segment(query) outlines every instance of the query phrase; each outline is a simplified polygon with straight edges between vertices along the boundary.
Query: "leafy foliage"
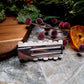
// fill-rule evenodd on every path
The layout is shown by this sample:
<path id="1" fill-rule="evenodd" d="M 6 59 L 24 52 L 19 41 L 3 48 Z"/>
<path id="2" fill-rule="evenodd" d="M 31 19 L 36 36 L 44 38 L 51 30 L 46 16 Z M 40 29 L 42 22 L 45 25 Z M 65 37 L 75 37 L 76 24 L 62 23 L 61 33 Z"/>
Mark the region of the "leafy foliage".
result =
<path id="1" fill-rule="evenodd" d="M 71 0 L 69 1 L 67 0 L 66 7 L 67 5 L 67 10 L 65 14 L 66 21 L 67 20 L 69 20 L 76 23 L 77 24 L 82 24 L 83 26 L 84 22 L 84 19 L 83 21 L 84 15 L 84 0 L 79 0 L 81 1 L 77 0 Z"/>
<path id="2" fill-rule="evenodd" d="M 75 2 L 73 5 L 72 10 L 72 12 L 75 16 L 76 14 L 79 15 L 83 15 L 84 17 L 84 0 L 80 0 L 82 1 Z"/>
<path id="3" fill-rule="evenodd" d="M 23 9 L 21 9 L 21 10 L 18 14 L 18 15 L 17 19 L 19 23 L 24 23 L 25 18 L 29 17 L 30 19 L 31 17 L 33 23 L 36 19 L 36 18 L 40 16 L 40 10 L 39 10 L 33 5 L 29 5 L 28 3 L 26 7 L 25 4 Z"/>
<path id="4" fill-rule="evenodd" d="M 4 9 L 4 5 L 0 2 L 0 10 Z"/>
<path id="5" fill-rule="evenodd" d="M 0 22 L 2 22 L 5 18 L 5 12 L 4 7 L 2 3 L 0 3 Z"/>
<path id="6" fill-rule="evenodd" d="M 38 4 L 37 5 L 39 9 L 40 9 L 42 14 L 44 15 L 53 16 L 60 17 L 60 19 L 63 19 L 65 13 L 66 7 L 65 2 L 64 4 L 64 0 L 42 0 L 44 1 L 39 0 L 41 1 L 37 0 Z"/>
<path id="7" fill-rule="evenodd" d="M 20 23 L 24 23 L 24 18 L 29 17 L 33 20 L 31 21 L 35 21 L 36 18 L 39 17 L 40 13 L 44 16 L 54 16 L 58 17 L 63 20 L 72 22 L 73 23 L 80 24 L 84 24 L 84 19 L 83 21 L 84 15 L 84 0 L 4 0 L 0 1 L 0 14 L 2 14 L 2 19 L 4 15 L 8 16 L 12 15 L 14 16 L 18 16 L 17 18 L 19 22 Z M 31 5 L 32 3 L 33 5 L 33 6 Z M 2 11 L 3 9 L 4 11 L 4 12 Z M 0 17 L 1 19 L 1 15 Z"/>
<path id="8" fill-rule="evenodd" d="M 38 8 L 40 8 L 42 14 L 48 15 L 52 16 L 50 15 L 60 17 L 60 19 L 62 19 L 66 21 L 69 21 L 76 24 L 84 24 L 84 19 L 83 21 L 84 15 L 84 0 L 42 0 L 44 1 L 40 0 L 37 0 L 38 4 L 37 3 Z"/>
<path id="9" fill-rule="evenodd" d="M 0 13 L 0 22 L 2 22 L 5 18 L 5 10 L 1 10 Z"/>
<path id="10" fill-rule="evenodd" d="M 36 18 L 40 15 L 40 11 L 33 5 L 31 5 L 31 0 L 4 0 L 0 2 L 0 9 L 1 13 L 0 14 L 2 14 L 2 17 L 0 20 L 1 21 L 4 15 L 3 14 L 6 14 L 6 16 L 16 16 L 19 22 L 20 23 L 24 23 L 24 19 L 27 17 L 31 17 L 33 22 L 34 21 L 35 21 Z M 36 1 L 37 0 L 32 0 L 32 3 Z M 1 11 L 4 10 L 5 10 L 4 13 Z M 4 19 L 3 18 L 3 20 L 4 20 Z"/>
<path id="11" fill-rule="evenodd" d="M 46 4 L 44 5 L 51 4 L 57 4 L 64 3 L 64 0 L 42 0 L 44 1 L 41 0 L 37 0 L 37 3 L 39 1 L 39 4 Z"/>

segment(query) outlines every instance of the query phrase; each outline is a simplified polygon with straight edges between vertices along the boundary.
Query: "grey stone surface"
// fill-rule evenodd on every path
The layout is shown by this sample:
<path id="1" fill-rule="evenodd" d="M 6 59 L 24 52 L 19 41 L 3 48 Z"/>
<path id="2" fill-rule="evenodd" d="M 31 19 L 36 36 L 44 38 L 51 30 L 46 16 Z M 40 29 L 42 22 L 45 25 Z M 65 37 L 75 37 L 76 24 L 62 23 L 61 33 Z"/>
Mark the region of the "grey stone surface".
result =
<path id="1" fill-rule="evenodd" d="M 18 84 L 46 84 L 46 82 L 44 78 L 44 76 L 40 67 L 38 63 L 34 62 L 31 62 L 23 64 L 20 63 L 17 57 L 14 57 L 10 59 L 2 62 L 0 62 L 0 81 L 1 81 L 13 84 L 17 83 Z"/>
<path id="2" fill-rule="evenodd" d="M 76 56 L 76 52 L 70 49 L 70 48 L 66 48 L 68 49 L 65 49 L 63 55 L 63 59 L 61 60 L 55 61 L 57 62 L 53 61 L 47 62 L 46 63 L 42 62 L 40 64 L 42 67 L 44 72 L 47 79 L 48 84 L 83 84 L 84 82 L 83 77 L 83 73 L 82 75 L 83 71 L 83 67 L 84 68 L 83 64 L 84 60 L 83 61 L 84 58 L 82 57 L 78 57 Z"/>
<path id="3" fill-rule="evenodd" d="M 7 60 L 0 62 L 0 84 L 84 84 L 84 57 L 79 57 L 76 55 L 76 51 L 72 50 L 72 49 L 68 47 L 64 50 L 63 57 L 61 60 L 53 61 L 54 60 L 43 62 L 45 61 L 32 62 L 28 62 L 23 64 L 22 65 L 19 61 L 17 57 L 13 57 Z"/>

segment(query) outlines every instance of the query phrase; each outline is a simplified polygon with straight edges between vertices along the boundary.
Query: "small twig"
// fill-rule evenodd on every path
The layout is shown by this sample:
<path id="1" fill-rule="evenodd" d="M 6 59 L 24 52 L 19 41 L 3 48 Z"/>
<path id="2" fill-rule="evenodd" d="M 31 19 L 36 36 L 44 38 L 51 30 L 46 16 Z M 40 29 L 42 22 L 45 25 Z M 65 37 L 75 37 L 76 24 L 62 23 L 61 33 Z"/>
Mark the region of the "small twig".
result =
<path id="1" fill-rule="evenodd" d="M 70 38 L 58 38 L 60 39 L 56 39 L 53 41 L 63 40 L 67 39 L 68 40 Z"/>
<path id="2" fill-rule="evenodd" d="M 69 29 L 62 29 L 54 27 L 46 27 L 40 26 L 40 28 L 43 28 L 48 29 L 46 28 L 51 29 L 53 29 L 65 31 L 69 31 Z"/>
<path id="3" fill-rule="evenodd" d="M 47 39 L 55 41 L 61 40 L 65 40 L 65 39 L 69 40 L 69 38 L 67 37 L 57 39 L 53 39 L 48 37 L 46 37 Z"/>

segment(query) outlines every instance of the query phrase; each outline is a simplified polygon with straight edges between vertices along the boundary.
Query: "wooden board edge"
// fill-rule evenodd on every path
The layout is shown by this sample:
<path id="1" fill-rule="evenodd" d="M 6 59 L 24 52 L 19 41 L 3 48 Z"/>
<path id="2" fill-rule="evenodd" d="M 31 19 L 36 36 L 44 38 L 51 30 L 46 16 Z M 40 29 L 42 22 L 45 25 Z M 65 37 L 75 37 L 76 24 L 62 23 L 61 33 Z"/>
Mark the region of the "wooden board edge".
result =
<path id="1" fill-rule="evenodd" d="M 0 61 L 2 61 L 10 58 L 14 56 L 17 56 L 17 50 L 18 46 L 16 46 L 12 51 L 2 54 L 0 54 Z M 29 37 L 31 33 L 32 29 L 31 26 L 27 31 L 27 32 L 23 38 L 22 40 L 23 42 L 27 41 L 27 40 Z"/>

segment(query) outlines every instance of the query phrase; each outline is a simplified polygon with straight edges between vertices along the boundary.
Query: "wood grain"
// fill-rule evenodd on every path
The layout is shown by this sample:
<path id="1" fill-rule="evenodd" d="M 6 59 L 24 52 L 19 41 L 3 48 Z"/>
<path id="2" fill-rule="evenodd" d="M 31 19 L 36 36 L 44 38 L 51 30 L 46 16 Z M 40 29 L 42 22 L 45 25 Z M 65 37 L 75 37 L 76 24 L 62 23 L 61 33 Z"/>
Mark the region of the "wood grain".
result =
<path id="1" fill-rule="evenodd" d="M 6 57 L 6 52 L 7 53 L 12 51 L 16 49 L 17 48 L 17 44 L 19 40 L 20 41 L 24 39 L 26 37 L 27 39 L 28 35 L 28 33 L 27 35 L 28 31 L 25 27 L 27 26 L 24 24 L 18 24 L 17 19 L 16 21 L 16 17 L 6 17 L 6 20 L 1 23 L 0 24 L 0 58 Z M 9 54 L 10 55 L 12 53 L 9 53 Z M 8 53 L 7 55 L 8 57 Z"/>
<path id="2" fill-rule="evenodd" d="M 12 16 L 10 17 L 6 17 L 6 18 L 1 24 L 0 22 L 0 26 L 4 26 L 11 25 L 18 25 L 18 22 L 16 17 Z"/>

